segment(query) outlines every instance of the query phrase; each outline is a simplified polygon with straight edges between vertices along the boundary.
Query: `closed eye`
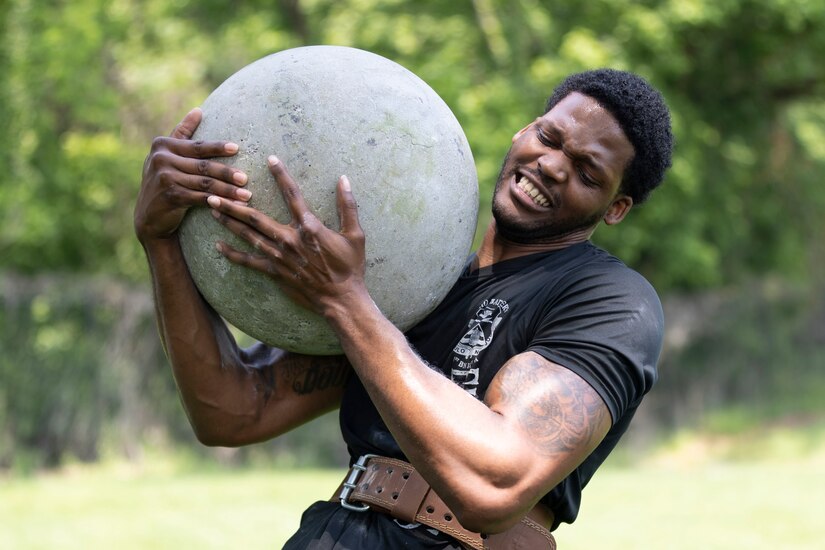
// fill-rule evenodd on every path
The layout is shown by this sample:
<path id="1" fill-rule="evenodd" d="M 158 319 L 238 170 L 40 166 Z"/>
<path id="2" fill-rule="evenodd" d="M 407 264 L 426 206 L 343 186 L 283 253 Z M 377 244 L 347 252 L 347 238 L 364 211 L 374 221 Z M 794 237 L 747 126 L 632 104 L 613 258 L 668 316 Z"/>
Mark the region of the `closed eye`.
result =
<path id="1" fill-rule="evenodd" d="M 580 178 L 585 184 L 589 186 L 596 187 L 600 186 L 600 183 L 596 180 L 585 170 L 579 166 L 577 170 Z"/>
<path id="2" fill-rule="evenodd" d="M 546 133 L 541 127 L 537 127 L 537 137 L 541 143 L 547 146 L 555 149 L 560 147 L 559 141 Z"/>

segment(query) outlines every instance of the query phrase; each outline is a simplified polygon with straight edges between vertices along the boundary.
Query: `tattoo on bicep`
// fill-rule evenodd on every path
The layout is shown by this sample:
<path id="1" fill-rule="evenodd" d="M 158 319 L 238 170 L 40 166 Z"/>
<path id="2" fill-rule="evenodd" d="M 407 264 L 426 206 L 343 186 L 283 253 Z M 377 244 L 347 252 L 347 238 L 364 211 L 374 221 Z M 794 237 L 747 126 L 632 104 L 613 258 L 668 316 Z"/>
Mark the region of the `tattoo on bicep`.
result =
<path id="1" fill-rule="evenodd" d="M 519 397 L 529 396 L 530 406 L 517 406 L 519 423 L 529 436 L 531 441 L 542 454 L 550 456 L 592 446 L 598 430 L 609 413 L 598 394 L 583 380 L 572 372 L 563 369 L 554 376 L 554 383 L 550 392 L 542 381 L 547 379 L 548 363 L 539 356 L 528 355 L 519 358 L 519 363 L 506 370 L 499 389 L 501 399 L 515 403 Z"/>
<path id="2" fill-rule="evenodd" d="M 288 361 L 284 366 L 284 377 L 286 382 L 295 393 L 302 395 L 335 387 L 343 387 L 346 383 L 351 372 L 348 361 L 342 357 L 337 358 L 312 358 L 308 361 L 304 360 Z"/>

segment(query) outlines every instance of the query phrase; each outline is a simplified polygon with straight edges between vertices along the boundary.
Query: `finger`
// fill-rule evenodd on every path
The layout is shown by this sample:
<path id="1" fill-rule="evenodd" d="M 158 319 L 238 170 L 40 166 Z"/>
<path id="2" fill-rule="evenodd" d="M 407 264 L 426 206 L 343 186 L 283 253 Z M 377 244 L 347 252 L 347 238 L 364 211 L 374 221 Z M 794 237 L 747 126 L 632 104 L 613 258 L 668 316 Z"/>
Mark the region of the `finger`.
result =
<path id="1" fill-rule="evenodd" d="M 208 204 L 217 215 L 216 219 L 228 227 L 235 233 L 254 245 L 261 239 L 267 239 L 273 248 L 281 239 L 281 230 L 283 226 L 256 209 L 231 201 L 222 199 L 213 195 L 206 200 Z M 253 229 L 258 235 L 247 233 L 248 229 Z"/>
<path id="2" fill-rule="evenodd" d="M 193 108 L 173 130 L 170 135 L 170 137 L 178 139 L 190 139 L 201 122 L 203 114 L 201 108 Z"/>
<path id="3" fill-rule="evenodd" d="M 236 235 L 252 246 L 253 249 L 272 259 L 282 259 L 283 254 L 274 240 L 268 238 L 263 234 L 256 230 L 230 217 L 220 214 L 213 210 L 213 215 L 219 222 Z"/>
<path id="4" fill-rule="evenodd" d="M 219 241 L 216 245 L 217 250 L 230 261 L 236 264 L 259 271 L 279 281 L 280 288 L 291 300 L 300 306 L 308 309 L 312 308 L 311 302 L 301 293 L 302 280 L 298 271 L 279 260 L 274 261 L 268 258 L 252 253 L 243 252 L 232 247 L 225 242 Z"/>
<path id="5" fill-rule="evenodd" d="M 215 141 L 191 140 L 203 118 L 203 111 L 199 108 L 193 108 L 184 118 L 171 133 L 170 149 L 180 155 L 198 158 L 207 158 L 219 156 L 233 156 L 238 152 L 239 146 L 233 142 L 221 141 Z"/>
<path id="6" fill-rule="evenodd" d="M 352 235 L 361 234 L 362 232 L 358 215 L 358 208 L 352 192 L 350 182 L 347 176 L 343 175 L 339 178 L 337 199 L 339 220 L 341 224 L 341 233 L 347 235 Z"/>
<path id="7" fill-rule="evenodd" d="M 183 174 L 177 178 L 176 183 L 200 194 L 198 198 L 197 202 L 201 204 L 206 201 L 210 195 L 216 195 L 232 201 L 238 201 L 244 205 L 251 199 L 252 194 L 249 190 L 206 176 Z"/>
<path id="8" fill-rule="evenodd" d="M 298 186 L 287 171 L 284 165 L 276 156 L 273 155 L 267 158 L 270 171 L 273 175 L 282 193 L 285 202 L 291 213 L 294 222 L 300 223 L 304 216 L 309 210 L 301 192 Z"/>
<path id="9" fill-rule="evenodd" d="M 298 289 L 303 285 L 300 273 L 278 261 L 274 261 L 262 256 L 237 250 L 224 242 L 220 241 L 215 244 L 218 251 L 233 263 L 259 271 L 278 280 L 281 288 L 290 299 L 306 308 L 311 308 L 311 304 L 301 293 Z"/>
<path id="10" fill-rule="evenodd" d="M 240 251 L 225 243 L 220 241 L 216 243 L 216 247 L 219 252 L 232 262 L 236 264 L 257 270 L 270 275 L 277 275 L 277 265 L 271 260 L 264 256 L 252 253 Z"/>
<path id="11" fill-rule="evenodd" d="M 197 159 L 207 159 L 217 157 L 226 157 L 236 155 L 240 147 L 236 143 L 225 141 L 213 141 L 160 138 L 169 150 L 180 156 Z"/>
<path id="12" fill-rule="evenodd" d="M 238 186 L 244 186 L 248 181 L 248 176 L 242 171 L 227 165 L 220 162 L 203 159 L 180 157 L 172 158 L 172 165 L 179 170 L 187 174 L 216 179 Z"/>

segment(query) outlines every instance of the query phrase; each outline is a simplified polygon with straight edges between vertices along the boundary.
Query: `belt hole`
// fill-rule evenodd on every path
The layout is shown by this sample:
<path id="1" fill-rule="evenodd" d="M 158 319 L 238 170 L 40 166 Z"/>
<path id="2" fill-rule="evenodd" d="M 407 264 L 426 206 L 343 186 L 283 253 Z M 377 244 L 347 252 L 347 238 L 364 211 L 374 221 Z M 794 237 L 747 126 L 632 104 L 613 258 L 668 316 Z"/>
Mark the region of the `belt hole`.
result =
<path id="1" fill-rule="evenodd" d="M 406 471 L 402 473 L 402 478 L 406 480 L 410 477 L 410 472 Z"/>
<path id="2" fill-rule="evenodd" d="M 374 464 L 372 467 L 373 471 L 378 471 L 380 467 L 378 466 L 380 465 Z"/>
<path id="3" fill-rule="evenodd" d="M 434 507 L 432 506 L 427 506 L 426 509 L 426 511 L 428 514 L 432 514 L 434 511 Z"/>
<path id="4" fill-rule="evenodd" d="M 369 484 L 367 483 L 365 483 L 361 485 L 362 490 L 367 490 L 369 488 Z"/>
<path id="5" fill-rule="evenodd" d="M 483 533 L 479 535 L 481 536 L 480 537 L 484 540 L 486 540 L 488 537 L 488 535 Z"/>
<path id="6" fill-rule="evenodd" d="M 444 519 L 447 521 L 451 521 L 452 519 L 452 515 L 450 514 L 444 514 Z"/>
<path id="7" fill-rule="evenodd" d="M 397 500 L 399 496 L 399 494 L 398 492 L 394 492 L 393 494 L 392 492 L 392 498 L 393 500 Z"/>
<path id="8" fill-rule="evenodd" d="M 383 492 L 383 487 L 379 486 L 376 490 L 376 492 L 380 494 L 381 493 Z"/>
<path id="9" fill-rule="evenodd" d="M 391 467 L 387 469 L 387 473 L 390 474 L 394 473 L 393 472 L 393 467 L 392 469 Z"/>

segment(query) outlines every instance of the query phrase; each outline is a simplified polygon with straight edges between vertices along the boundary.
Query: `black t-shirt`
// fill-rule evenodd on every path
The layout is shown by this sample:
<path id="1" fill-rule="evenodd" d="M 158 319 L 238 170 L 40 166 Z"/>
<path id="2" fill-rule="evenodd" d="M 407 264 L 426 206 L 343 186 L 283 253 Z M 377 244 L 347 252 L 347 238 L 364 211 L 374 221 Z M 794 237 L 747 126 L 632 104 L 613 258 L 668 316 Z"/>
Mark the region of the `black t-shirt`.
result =
<path id="1" fill-rule="evenodd" d="M 481 400 L 492 379 L 509 358 L 529 350 L 573 371 L 590 384 L 602 396 L 614 423 L 603 441 L 576 470 L 542 499 L 555 512 L 556 524 L 573 521 L 578 513 L 581 491 L 625 431 L 644 394 L 650 390 L 657 377 L 656 367 L 663 336 L 663 312 L 656 292 L 643 277 L 588 241 L 554 252 L 534 254 L 502 262 L 477 270 L 471 270 L 472 261 L 439 306 L 405 335 L 424 361 Z M 357 377 L 352 377 L 345 391 L 340 413 L 341 429 L 353 459 L 367 452 L 405 459 Z"/>

